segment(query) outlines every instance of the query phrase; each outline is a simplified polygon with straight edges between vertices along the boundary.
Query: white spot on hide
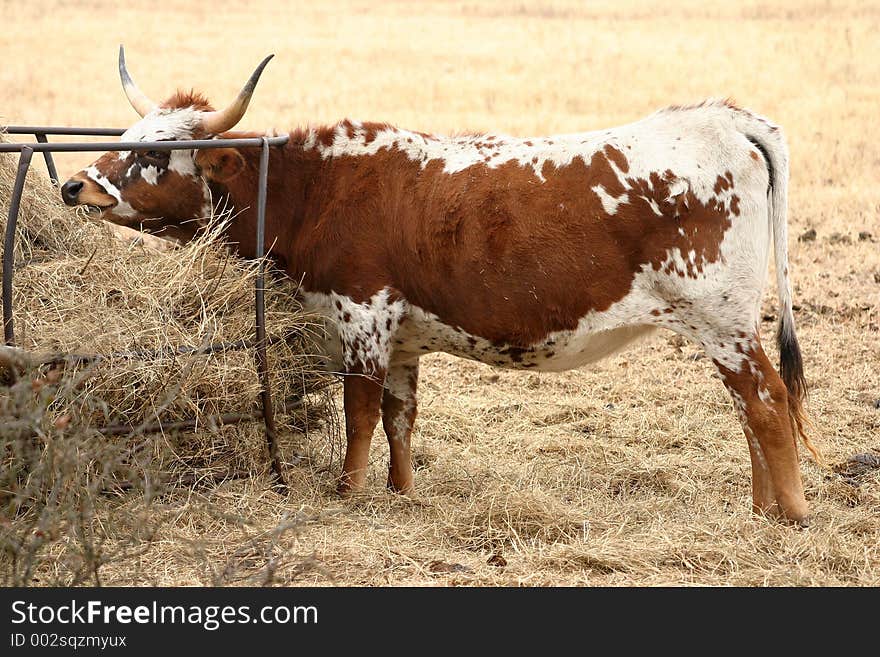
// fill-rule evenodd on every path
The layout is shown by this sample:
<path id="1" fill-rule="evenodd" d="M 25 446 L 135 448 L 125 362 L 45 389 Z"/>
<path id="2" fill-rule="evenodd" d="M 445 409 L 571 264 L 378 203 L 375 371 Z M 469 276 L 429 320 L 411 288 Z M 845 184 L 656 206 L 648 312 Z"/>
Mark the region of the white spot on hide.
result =
<path id="1" fill-rule="evenodd" d="M 141 178 L 146 182 L 151 185 L 156 185 L 158 181 L 159 170 L 155 165 L 150 165 L 141 169 Z"/>
<path id="2" fill-rule="evenodd" d="M 594 185 L 591 189 L 596 193 L 600 200 L 607 215 L 615 215 L 619 204 L 626 202 L 628 194 L 624 193 L 617 197 L 611 195 L 606 191 L 602 185 Z"/>
<path id="3" fill-rule="evenodd" d="M 85 171 L 86 175 L 102 188 L 108 194 L 117 200 L 117 202 L 121 202 L 121 195 L 119 189 L 112 183 L 94 166 L 89 166 Z"/>

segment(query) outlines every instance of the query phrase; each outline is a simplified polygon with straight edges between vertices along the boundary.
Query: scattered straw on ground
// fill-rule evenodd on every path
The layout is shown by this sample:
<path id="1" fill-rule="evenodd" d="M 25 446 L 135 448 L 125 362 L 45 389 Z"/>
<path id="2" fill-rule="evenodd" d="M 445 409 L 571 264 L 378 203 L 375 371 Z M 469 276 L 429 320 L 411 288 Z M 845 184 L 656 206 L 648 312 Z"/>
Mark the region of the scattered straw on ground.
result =
<path id="1" fill-rule="evenodd" d="M 801 462 L 815 523 L 803 531 L 751 517 L 748 451 L 733 409 L 710 364 L 691 345 L 662 333 L 606 362 L 564 375 L 506 372 L 445 356 L 423 358 L 418 426 L 414 438 L 417 493 L 408 499 L 383 491 L 389 449 L 380 431 L 375 434 L 367 493 L 345 501 L 333 493 L 342 458 L 342 441 L 317 430 L 295 444 L 303 458 L 287 466 L 290 495 L 272 493 L 265 477 L 191 483 L 152 496 L 140 488 L 97 497 L 107 563 L 98 570 L 102 582 L 117 584 L 334 585 L 880 585 L 880 480 L 871 460 L 880 451 L 880 189 L 880 142 L 873 138 L 880 99 L 880 13 L 875 3 L 727 2 L 652 3 L 629 0 L 602 5 L 571 0 L 538 3 L 328 2 L 286 8 L 268 0 L 228 5 L 203 31 L 188 28 L 198 17 L 192 3 L 171 2 L 177 20 L 137 2 L 85 14 L 73 3 L 21 3 L 5 19 L 21 38 L 0 44 L 5 111 L 11 122 L 128 125 L 134 117 L 121 94 L 114 99 L 118 35 L 123 34 L 132 59 L 143 57 L 138 83 L 152 94 L 169 93 L 171 85 L 194 85 L 219 102 L 234 95 L 252 68 L 269 50 L 277 53 L 244 120 L 248 129 L 335 121 L 347 115 L 424 131 L 495 130 L 524 136 L 598 129 L 639 118 L 664 105 L 727 95 L 783 125 L 791 147 L 790 266 L 817 441 L 834 469 L 825 471 L 805 459 Z M 58 542 L 33 571 L 34 584 L 75 582 L 77 559 Z M 259 427 L 226 428 L 215 440 L 260 444 Z M 237 29 L 236 54 L 219 68 L 217 42 Z M 178 56 L 150 57 L 159 34 L 184 48 Z M 78 71 L 77 83 L 58 93 L 58 63 Z M 775 317 L 775 289 L 769 288 L 763 314 Z M 20 50 L 40 48 L 42 58 L 22 58 Z M 761 325 L 769 344 L 774 320 Z M 289 38 L 292 23 L 301 27 L 301 38 Z M 91 161 L 83 154 L 69 172 Z M 74 545 L 74 532 L 60 532 Z"/>

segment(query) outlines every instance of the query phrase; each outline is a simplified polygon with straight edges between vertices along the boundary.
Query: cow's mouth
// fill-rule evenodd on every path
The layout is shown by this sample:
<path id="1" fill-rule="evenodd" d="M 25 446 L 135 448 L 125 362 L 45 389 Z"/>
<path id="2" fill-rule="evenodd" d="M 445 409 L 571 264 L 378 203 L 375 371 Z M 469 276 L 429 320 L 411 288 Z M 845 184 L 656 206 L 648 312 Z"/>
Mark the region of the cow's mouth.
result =
<path id="1" fill-rule="evenodd" d="M 87 215 L 103 215 L 110 211 L 118 204 L 118 200 L 100 188 L 91 180 L 74 177 L 63 186 L 61 190 L 62 199 L 66 205 L 81 208 Z"/>
<path id="2" fill-rule="evenodd" d="M 84 203 L 77 205 L 81 212 L 86 216 L 93 219 L 99 219 L 103 218 L 111 211 L 115 204 L 111 204 L 101 205 L 93 203 Z"/>

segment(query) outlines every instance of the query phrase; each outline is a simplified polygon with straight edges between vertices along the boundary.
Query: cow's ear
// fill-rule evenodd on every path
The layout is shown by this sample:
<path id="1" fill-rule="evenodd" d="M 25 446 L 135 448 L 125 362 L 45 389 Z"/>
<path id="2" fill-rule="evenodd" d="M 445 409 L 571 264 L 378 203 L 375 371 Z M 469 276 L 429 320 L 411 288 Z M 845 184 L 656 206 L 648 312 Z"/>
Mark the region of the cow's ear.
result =
<path id="1" fill-rule="evenodd" d="M 218 149 L 203 149 L 198 151 L 195 160 L 197 164 L 208 179 L 219 182 L 225 182 L 236 176 L 244 169 L 245 163 L 241 154 L 235 148 L 220 148 Z"/>

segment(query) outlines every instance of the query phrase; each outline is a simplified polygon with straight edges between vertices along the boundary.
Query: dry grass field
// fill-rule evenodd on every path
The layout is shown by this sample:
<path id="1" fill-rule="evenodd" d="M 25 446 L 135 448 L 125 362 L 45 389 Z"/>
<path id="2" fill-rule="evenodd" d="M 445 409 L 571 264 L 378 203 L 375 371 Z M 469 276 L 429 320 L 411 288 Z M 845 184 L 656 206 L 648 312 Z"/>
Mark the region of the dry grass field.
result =
<path id="1" fill-rule="evenodd" d="M 275 52 L 242 125 L 255 129 L 330 122 L 347 116 L 431 132 L 490 130 L 523 136 L 589 130 L 632 121 L 662 106 L 726 95 L 783 125 L 791 146 L 790 265 L 816 441 L 832 466 L 860 453 L 880 454 L 880 147 L 875 134 L 880 95 L 880 2 L 607 2 L 365 2 L 279 3 L 262 0 L 206 3 L 61 0 L 26 3 L 0 0 L 0 123 L 126 126 L 136 119 L 117 82 L 116 48 L 124 42 L 134 78 L 151 97 L 170 93 L 176 85 L 199 88 L 220 104 L 233 97 L 256 63 Z M 388 444 L 377 430 L 367 493 L 344 501 L 333 493 L 343 445 L 332 432 L 288 436 L 284 453 L 305 452 L 306 458 L 288 465 L 289 496 L 270 492 L 264 476 L 172 490 L 147 510 L 163 517 L 159 531 L 142 539 L 133 557 L 103 566 L 102 583 L 138 585 L 597 585 L 880 586 L 880 470 L 824 469 L 802 457 L 807 496 L 816 514 L 811 528 L 798 530 L 751 516 L 748 450 L 731 403 L 711 364 L 694 347 L 669 334 L 659 334 L 592 368 L 560 374 L 512 373 L 442 355 L 423 358 L 419 416 L 414 437 L 417 494 L 407 498 L 384 492 Z M 771 282 L 765 300 L 764 338 L 775 332 L 776 292 Z M 33 583 L 64 582 L 64 564 L 39 570 Z M 88 154 L 58 158 L 62 177 L 93 159 Z M 106 527 L 105 546 L 132 539 L 130 527 Z M 137 510 L 145 503 L 133 492 L 113 503 Z"/>

